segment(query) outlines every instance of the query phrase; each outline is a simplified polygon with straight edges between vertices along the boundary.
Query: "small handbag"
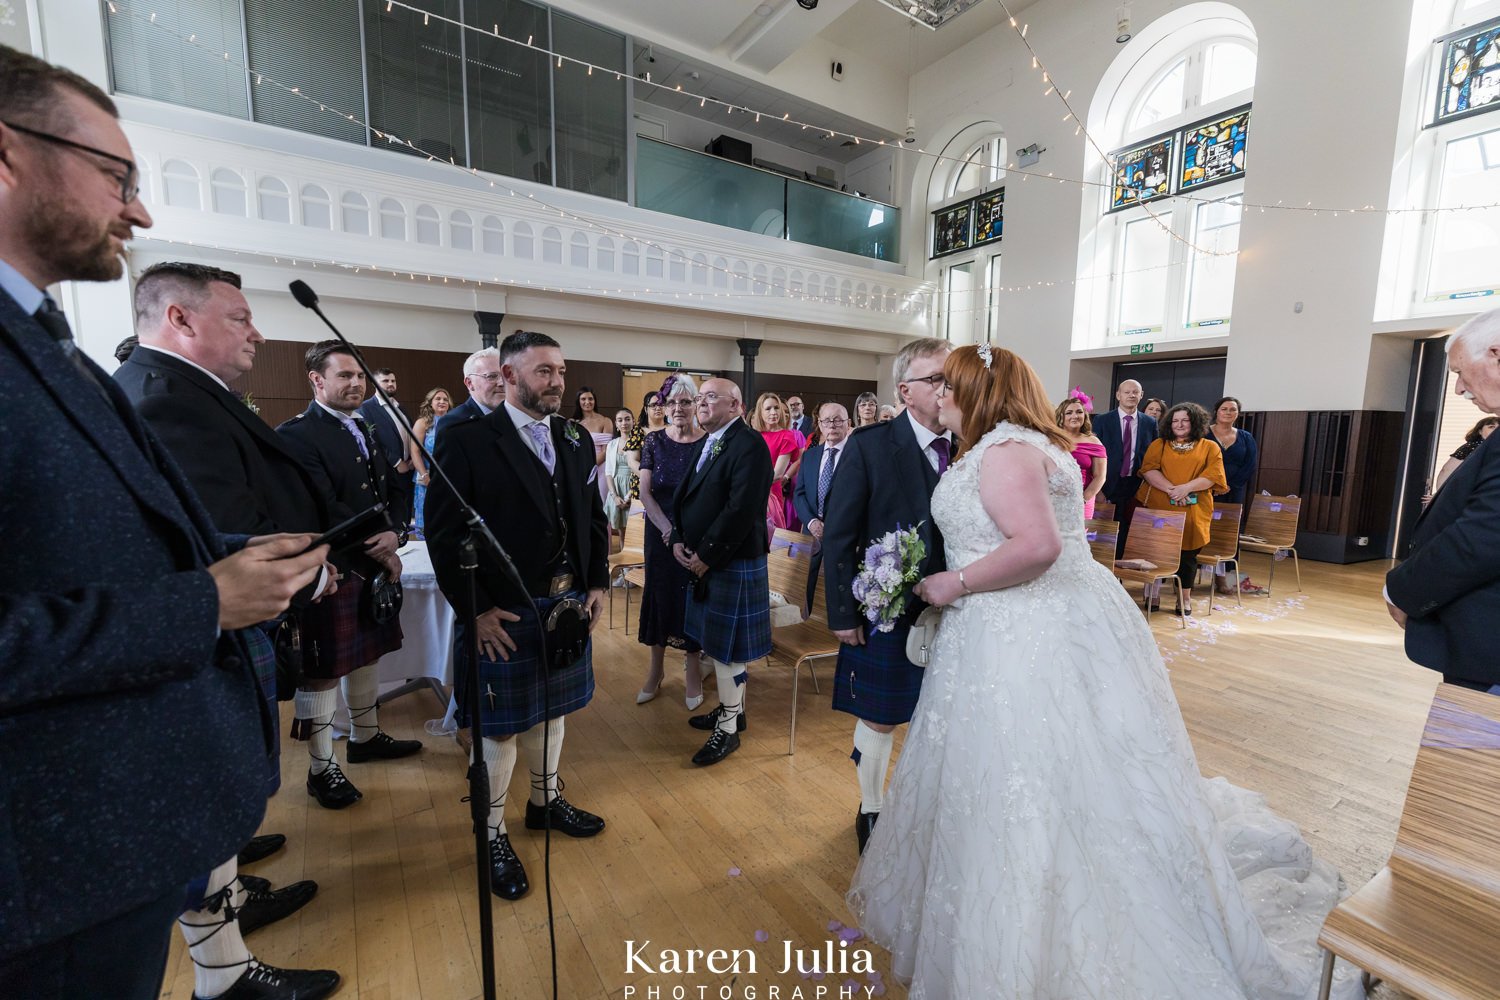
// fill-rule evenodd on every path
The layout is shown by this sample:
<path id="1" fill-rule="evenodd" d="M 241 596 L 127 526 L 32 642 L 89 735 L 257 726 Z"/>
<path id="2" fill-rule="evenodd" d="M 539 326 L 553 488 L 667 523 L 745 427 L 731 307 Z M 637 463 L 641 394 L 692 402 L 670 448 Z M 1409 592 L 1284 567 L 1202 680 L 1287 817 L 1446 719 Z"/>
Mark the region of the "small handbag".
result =
<path id="1" fill-rule="evenodd" d="M 914 665 L 924 668 L 929 665 L 942 611 L 940 607 L 928 606 L 920 613 L 910 629 L 906 643 L 906 656 Z"/>

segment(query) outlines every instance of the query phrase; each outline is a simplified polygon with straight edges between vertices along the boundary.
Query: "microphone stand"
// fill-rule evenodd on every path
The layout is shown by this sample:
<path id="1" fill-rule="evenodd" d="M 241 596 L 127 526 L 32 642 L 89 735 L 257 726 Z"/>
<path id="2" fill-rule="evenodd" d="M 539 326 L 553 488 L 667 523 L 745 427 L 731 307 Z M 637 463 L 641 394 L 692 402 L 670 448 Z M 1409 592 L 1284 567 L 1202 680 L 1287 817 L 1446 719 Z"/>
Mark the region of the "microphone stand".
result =
<path id="1" fill-rule="evenodd" d="M 304 281 L 292 281 L 289 287 L 297 302 L 314 312 L 352 356 L 367 379 L 412 440 L 430 469 L 434 468 L 459 505 L 469 532 L 460 547 L 460 568 L 466 578 L 467 606 L 462 619 L 466 637 L 462 669 L 470 722 L 472 762 L 468 771 L 470 809 L 474 832 L 483 991 L 484 1000 L 496 1000 L 495 959 L 491 889 L 488 876 L 489 863 L 488 816 L 490 800 L 489 771 L 484 759 L 479 704 L 479 639 L 476 625 L 478 548 L 488 552 L 534 610 L 536 604 L 514 562 L 467 499 L 455 487 L 446 472 L 416 436 L 409 420 L 378 383 L 357 347 L 347 339 L 320 309 L 317 295 Z M 553 929 L 550 883 L 550 855 L 551 809 L 547 809 L 545 826 L 547 898 L 553 957 L 553 997 L 557 996 L 555 933 Z M 548 668 L 545 624 L 539 621 L 539 661 L 544 675 Z M 544 755 L 548 754 L 545 743 L 551 727 L 544 727 Z M 544 679 L 543 689 L 546 700 L 550 687 Z M 550 715 L 550 704 L 544 700 L 544 713 Z"/>

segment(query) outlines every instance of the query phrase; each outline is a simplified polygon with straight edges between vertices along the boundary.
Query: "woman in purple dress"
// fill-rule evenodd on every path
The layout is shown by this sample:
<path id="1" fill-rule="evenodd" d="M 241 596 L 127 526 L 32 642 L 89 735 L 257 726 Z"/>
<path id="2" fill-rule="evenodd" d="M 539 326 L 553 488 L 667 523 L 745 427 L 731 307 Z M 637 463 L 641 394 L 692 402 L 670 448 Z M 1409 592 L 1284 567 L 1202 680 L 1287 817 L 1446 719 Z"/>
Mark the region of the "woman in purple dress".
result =
<path id="1" fill-rule="evenodd" d="M 667 378 L 658 396 L 666 405 L 667 427 L 647 434 L 642 444 L 639 472 L 639 496 L 649 523 L 644 537 L 645 580 L 637 639 L 651 649 L 650 673 L 637 697 L 637 705 L 655 699 L 663 679 L 666 646 L 685 651 L 686 708 L 695 709 L 703 702 L 700 646 L 683 635 L 685 599 L 692 575 L 676 561 L 668 542 L 671 534 L 670 511 L 674 492 L 688 473 L 691 451 L 704 433 L 694 425 L 692 402 L 697 390 L 690 376 L 676 375 Z"/>

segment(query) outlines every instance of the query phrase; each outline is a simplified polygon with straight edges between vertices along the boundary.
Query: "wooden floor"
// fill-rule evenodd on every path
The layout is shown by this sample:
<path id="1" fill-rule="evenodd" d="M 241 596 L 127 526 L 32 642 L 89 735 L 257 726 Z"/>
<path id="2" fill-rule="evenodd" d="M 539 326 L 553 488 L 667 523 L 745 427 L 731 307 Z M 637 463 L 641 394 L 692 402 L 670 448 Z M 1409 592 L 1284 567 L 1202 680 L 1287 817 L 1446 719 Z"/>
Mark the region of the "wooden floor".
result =
<path id="1" fill-rule="evenodd" d="M 688 764 L 703 736 L 686 725 L 680 666 L 653 703 L 634 704 L 647 664 L 632 627 L 598 632 L 594 659 L 599 689 L 590 707 L 569 717 L 562 767 L 567 799 L 607 818 L 608 830 L 590 842 L 553 838 L 552 869 L 561 998 L 647 997 L 648 986 L 714 996 L 732 976 L 628 973 L 625 941 L 652 942 L 647 954 L 670 949 L 752 949 L 759 971 L 739 976 L 733 996 L 764 996 L 777 984 L 783 997 L 836 997 L 846 978 L 870 986 L 871 976 L 779 976 L 783 946 L 821 950 L 848 917 L 842 901 L 856 860 L 852 821 L 859 801 L 850 760 L 851 719 L 829 709 L 829 661 L 817 668 L 824 692 L 815 695 L 803 674 L 795 756 L 785 753 L 791 677 L 786 666 L 756 667 L 748 702 L 751 726 L 737 755 L 707 770 Z M 1186 633 L 1169 614 L 1152 617 L 1203 771 L 1264 792 L 1273 808 L 1300 824 L 1315 850 L 1338 866 L 1352 889 L 1367 881 L 1388 855 L 1436 675 L 1409 664 L 1379 596 L 1385 562 L 1346 567 L 1304 563 L 1300 595 L 1286 562 L 1274 596 L 1225 605 L 1207 619 L 1202 598 Z M 276 966 L 336 968 L 344 975 L 343 999 L 446 1000 L 480 996 L 477 919 L 463 754 L 451 739 L 425 736 L 423 723 L 442 713 L 432 697 L 419 693 L 382 709 L 382 726 L 396 736 L 424 738 L 425 752 L 404 761 L 346 766 L 365 799 L 345 812 L 321 810 L 303 792 L 307 752 L 297 744 L 284 748 L 284 790 L 271 801 L 264 830 L 288 835 L 287 849 L 249 870 L 280 884 L 312 877 L 321 891 L 300 913 L 249 938 L 254 954 Z M 517 904 L 495 899 L 499 997 L 550 997 L 549 956 L 540 836 L 521 828 L 527 778 L 521 761 L 507 814 L 512 840 L 530 875 L 534 891 Z M 175 940 L 163 998 L 186 1000 L 192 996 L 192 966 L 180 942 Z M 1260 580 L 1265 561 L 1253 556 L 1245 571 Z M 883 995 L 906 996 L 894 982 Z M 877 950 L 879 973 L 890 968 Z"/>

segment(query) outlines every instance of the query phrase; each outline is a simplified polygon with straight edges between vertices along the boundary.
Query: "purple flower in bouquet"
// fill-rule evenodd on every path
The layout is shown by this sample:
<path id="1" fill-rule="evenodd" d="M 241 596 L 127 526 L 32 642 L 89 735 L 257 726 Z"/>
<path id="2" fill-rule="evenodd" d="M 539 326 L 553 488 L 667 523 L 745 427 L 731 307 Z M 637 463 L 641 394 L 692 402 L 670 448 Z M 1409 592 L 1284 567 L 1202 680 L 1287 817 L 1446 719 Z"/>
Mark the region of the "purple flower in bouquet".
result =
<path id="1" fill-rule="evenodd" d="M 919 532 L 920 524 L 911 528 L 895 530 L 870 541 L 865 551 L 861 570 L 854 579 L 851 589 L 866 618 L 877 632 L 890 632 L 906 607 L 911 587 L 919 580 L 921 564 L 927 553 Z"/>

